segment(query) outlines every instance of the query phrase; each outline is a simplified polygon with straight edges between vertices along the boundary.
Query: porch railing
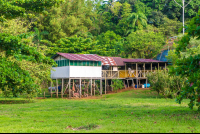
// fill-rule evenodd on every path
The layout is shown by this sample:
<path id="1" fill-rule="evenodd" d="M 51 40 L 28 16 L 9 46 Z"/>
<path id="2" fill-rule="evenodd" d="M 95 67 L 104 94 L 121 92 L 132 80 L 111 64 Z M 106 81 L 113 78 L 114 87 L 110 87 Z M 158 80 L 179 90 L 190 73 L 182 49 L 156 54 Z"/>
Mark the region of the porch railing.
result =
<path id="1" fill-rule="evenodd" d="M 147 75 L 150 71 L 151 72 L 151 70 L 144 70 L 146 71 L 142 70 L 138 70 L 136 73 L 136 70 L 130 70 L 132 71 L 124 70 L 115 71 L 107 70 L 102 70 L 102 78 L 112 79 L 117 78 L 126 78 L 131 77 L 129 78 L 140 77 L 147 77 Z M 155 71 L 153 70 L 152 70 L 153 73 Z"/>

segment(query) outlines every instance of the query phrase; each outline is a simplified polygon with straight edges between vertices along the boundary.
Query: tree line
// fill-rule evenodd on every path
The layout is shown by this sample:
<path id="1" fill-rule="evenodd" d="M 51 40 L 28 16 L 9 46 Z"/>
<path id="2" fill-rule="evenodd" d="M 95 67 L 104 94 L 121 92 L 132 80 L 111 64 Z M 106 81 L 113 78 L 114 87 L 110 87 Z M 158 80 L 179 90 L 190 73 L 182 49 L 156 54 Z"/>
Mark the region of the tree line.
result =
<path id="1" fill-rule="evenodd" d="M 5 96 L 17 96 L 24 93 L 30 95 L 37 92 L 42 88 L 41 86 L 44 81 L 50 81 L 50 70 L 52 66 L 56 65 L 51 56 L 58 52 L 84 54 L 96 54 L 106 56 L 119 56 L 125 58 L 154 58 L 159 54 L 166 43 L 169 37 L 176 36 L 182 32 L 182 9 L 172 0 L 109 0 L 105 1 L 101 0 L 8 0 L 0 0 L 0 56 L 1 63 L 0 66 L 0 88 Z M 198 15 L 200 0 L 192 0 L 186 8 L 185 15 L 186 25 L 190 25 L 191 21 Z M 178 51 L 183 51 L 177 44 L 177 52 L 172 52 L 172 62 L 176 65 L 176 60 L 180 58 Z M 176 1 L 181 5 L 181 0 Z"/>

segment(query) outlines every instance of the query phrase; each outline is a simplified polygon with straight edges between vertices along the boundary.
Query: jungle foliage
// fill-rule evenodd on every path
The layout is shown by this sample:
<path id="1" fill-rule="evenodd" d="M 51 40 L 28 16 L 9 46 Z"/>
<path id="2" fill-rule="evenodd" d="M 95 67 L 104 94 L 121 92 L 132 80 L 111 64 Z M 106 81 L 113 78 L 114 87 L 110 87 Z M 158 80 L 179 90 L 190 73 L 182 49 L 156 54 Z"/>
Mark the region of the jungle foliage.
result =
<path id="1" fill-rule="evenodd" d="M 160 53 L 169 37 L 175 36 L 182 32 L 182 9 L 172 0 L 116 0 L 118 1 L 110 0 L 105 1 L 101 0 L 12 0 L 0 0 L 0 63 L 0 90 L 7 96 L 17 96 L 24 93 L 30 95 L 39 91 L 44 82 L 50 80 L 50 70 L 52 66 L 57 64 L 49 57 L 58 52 L 68 53 L 91 54 L 95 54 L 107 56 L 115 56 L 127 58 L 154 58 Z M 173 69 L 170 69 L 174 74 L 186 77 L 188 85 L 182 88 L 182 96 L 178 98 L 179 102 L 188 94 L 192 94 L 190 107 L 192 108 L 196 99 L 199 94 L 199 64 L 199 42 L 196 42 L 196 47 L 192 48 L 189 42 L 193 36 L 195 40 L 199 39 L 199 16 L 197 13 L 200 4 L 200 0 L 192 0 L 186 8 L 185 17 L 187 28 L 186 35 L 180 40 L 176 50 L 172 51 L 171 60 L 173 64 Z M 176 1 L 181 5 L 181 0 Z M 190 86 L 191 82 L 194 85 Z M 186 0 L 186 3 L 190 1 Z"/>

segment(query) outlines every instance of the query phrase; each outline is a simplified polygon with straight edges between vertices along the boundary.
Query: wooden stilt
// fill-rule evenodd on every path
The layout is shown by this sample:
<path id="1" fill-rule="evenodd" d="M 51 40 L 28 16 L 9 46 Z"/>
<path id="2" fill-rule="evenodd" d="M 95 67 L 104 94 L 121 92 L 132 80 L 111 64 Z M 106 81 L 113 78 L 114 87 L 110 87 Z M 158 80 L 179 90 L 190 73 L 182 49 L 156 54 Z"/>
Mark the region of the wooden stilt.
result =
<path id="1" fill-rule="evenodd" d="M 124 86 L 126 90 L 125 80 L 123 80 Z"/>
<path id="2" fill-rule="evenodd" d="M 51 99 L 52 97 L 52 80 L 51 83 L 51 89 L 50 94 L 51 92 Z"/>
<path id="3" fill-rule="evenodd" d="M 73 89 L 72 87 L 73 91 L 72 92 L 74 98 L 74 92 L 75 88 L 74 79 L 73 80 L 73 87 L 72 85 Z"/>
<path id="4" fill-rule="evenodd" d="M 138 77 L 138 64 L 136 62 L 136 77 Z"/>
<path id="5" fill-rule="evenodd" d="M 56 95 L 58 99 L 58 80 L 56 78 L 56 84 L 57 86 Z"/>
<path id="6" fill-rule="evenodd" d="M 151 64 L 151 73 L 152 71 L 152 62 Z"/>
<path id="7" fill-rule="evenodd" d="M 111 86 L 113 83 L 111 78 L 111 80 Z M 113 91 L 113 87 L 111 87 L 111 91 Z"/>
<path id="8" fill-rule="evenodd" d="M 92 78 L 91 80 L 91 98 L 92 96 Z"/>
<path id="9" fill-rule="evenodd" d="M 138 88 L 138 77 L 137 79 L 137 90 Z"/>
<path id="10" fill-rule="evenodd" d="M 134 89 L 134 80 L 132 78 L 132 86 Z"/>
<path id="11" fill-rule="evenodd" d="M 80 89 L 79 93 L 79 97 L 80 99 L 82 95 L 81 90 L 82 92 L 81 85 L 81 77 L 80 79 Z"/>
<path id="12" fill-rule="evenodd" d="M 71 99 L 71 79 L 69 77 L 69 99 Z"/>
<path id="13" fill-rule="evenodd" d="M 100 79 L 100 94 L 102 97 L 102 79 Z"/>
<path id="14" fill-rule="evenodd" d="M 63 91 L 64 83 L 64 79 L 62 79 L 62 85 L 61 96 L 63 99 Z"/>
<path id="15" fill-rule="evenodd" d="M 95 95 L 95 79 L 94 81 L 94 97 Z"/>
<path id="16" fill-rule="evenodd" d="M 146 89 L 147 87 L 147 77 L 146 79 Z"/>
<path id="17" fill-rule="evenodd" d="M 105 95 L 106 93 L 106 85 L 107 87 L 106 82 L 106 78 L 105 81 Z"/>

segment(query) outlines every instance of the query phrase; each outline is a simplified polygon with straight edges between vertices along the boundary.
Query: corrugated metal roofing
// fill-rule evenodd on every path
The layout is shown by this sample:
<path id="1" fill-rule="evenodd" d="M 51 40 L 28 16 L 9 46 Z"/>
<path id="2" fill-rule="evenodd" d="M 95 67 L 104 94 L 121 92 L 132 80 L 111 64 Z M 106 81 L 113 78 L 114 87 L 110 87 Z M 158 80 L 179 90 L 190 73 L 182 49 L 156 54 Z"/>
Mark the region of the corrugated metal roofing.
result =
<path id="1" fill-rule="evenodd" d="M 107 57 L 101 56 L 104 60 L 103 62 L 102 60 L 102 65 L 108 65 L 113 66 L 117 66 L 117 64 L 113 58 L 114 57 Z"/>
<path id="2" fill-rule="evenodd" d="M 95 54 L 79 54 L 63 53 L 58 53 L 54 56 L 53 56 L 54 58 L 58 55 L 62 56 L 70 60 L 74 60 L 91 61 L 101 61 L 102 63 L 102 65 L 117 66 L 125 66 L 125 62 L 144 63 L 155 63 L 162 62 L 164 61 L 160 61 L 151 59 L 126 59 L 119 57 L 113 57 L 99 56 Z"/>
<path id="3" fill-rule="evenodd" d="M 162 62 L 164 61 L 160 61 L 151 59 L 125 59 L 122 61 L 127 62 L 131 62 L 140 63 L 138 62 L 143 63 L 155 63 Z"/>
<path id="4" fill-rule="evenodd" d="M 113 57 L 114 61 L 116 62 L 117 66 L 125 66 L 123 59 L 124 61 L 124 59 L 120 57 Z"/>
<path id="5" fill-rule="evenodd" d="M 91 61 L 100 61 L 105 60 L 99 56 L 95 54 L 78 54 L 64 53 L 57 53 L 57 54 L 62 56 L 70 60 L 76 60 Z"/>

